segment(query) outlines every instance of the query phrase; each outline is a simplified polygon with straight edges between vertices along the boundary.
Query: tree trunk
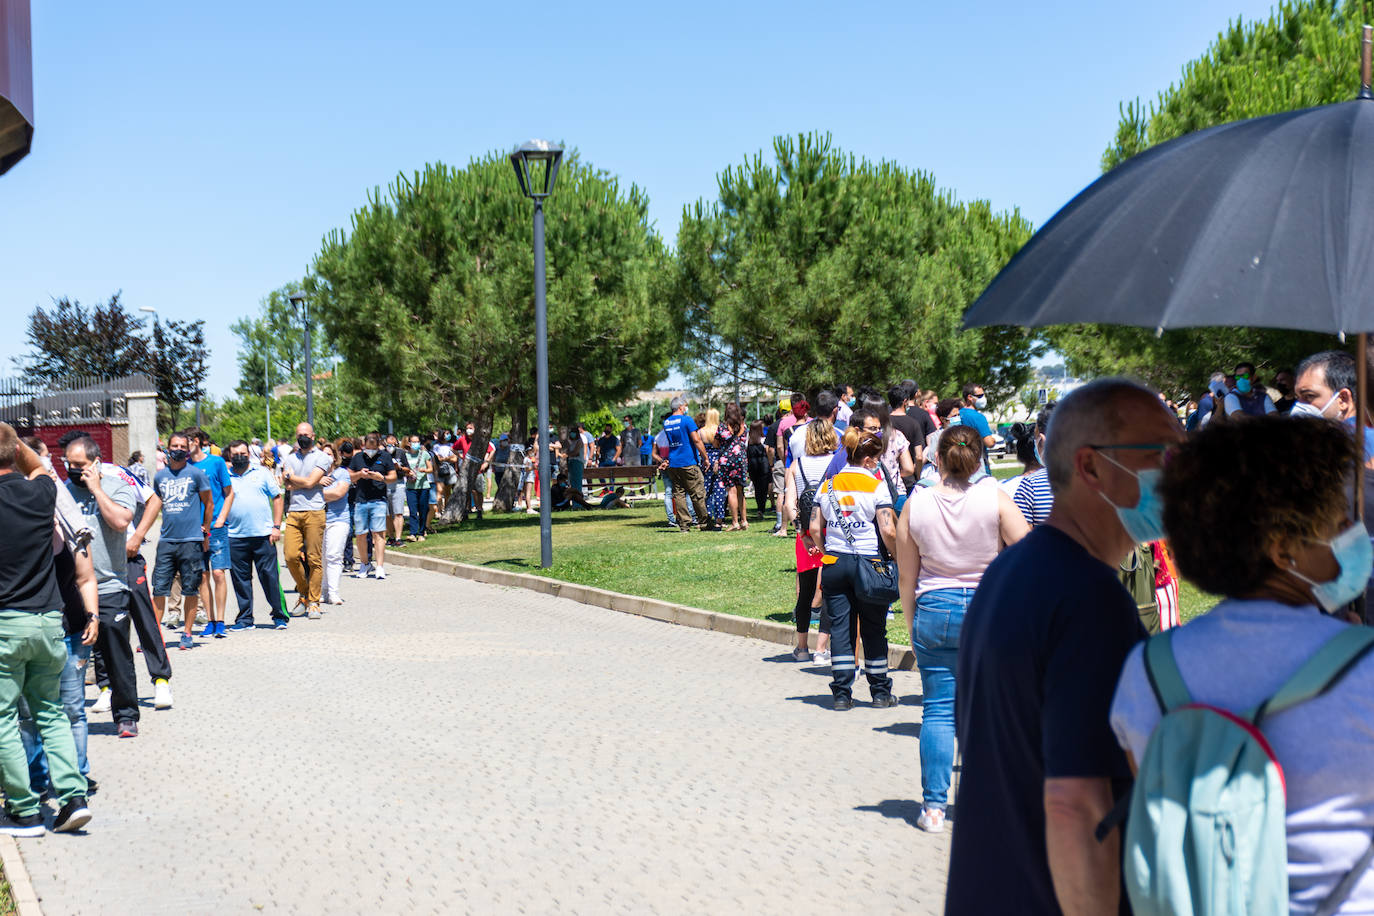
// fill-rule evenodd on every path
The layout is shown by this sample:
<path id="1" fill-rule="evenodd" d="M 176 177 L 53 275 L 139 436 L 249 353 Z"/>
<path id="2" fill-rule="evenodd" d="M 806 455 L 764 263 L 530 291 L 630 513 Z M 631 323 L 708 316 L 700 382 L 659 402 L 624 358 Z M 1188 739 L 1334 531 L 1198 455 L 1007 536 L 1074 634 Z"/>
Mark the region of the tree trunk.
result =
<path id="1" fill-rule="evenodd" d="M 512 408 L 510 423 L 511 442 L 523 446 L 529 433 L 528 424 L 528 408 L 523 406 Z"/>
<path id="2" fill-rule="evenodd" d="M 520 467 L 512 461 L 506 465 L 505 469 L 501 476 L 493 501 L 493 512 L 509 512 L 515 508 L 518 496 L 521 471 Z"/>
<path id="3" fill-rule="evenodd" d="M 487 447 L 490 439 L 491 417 L 487 415 L 474 418 L 474 434 L 466 459 L 458 462 L 458 480 L 454 486 L 450 501 L 437 519 L 447 524 L 461 525 L 469 516 L 469 496 L 478 486 L 478 477 L 481 466 L 486 460 Z M 482 519 L 484 494 L 480 492 L 477 496 L 477 518 Z"/>

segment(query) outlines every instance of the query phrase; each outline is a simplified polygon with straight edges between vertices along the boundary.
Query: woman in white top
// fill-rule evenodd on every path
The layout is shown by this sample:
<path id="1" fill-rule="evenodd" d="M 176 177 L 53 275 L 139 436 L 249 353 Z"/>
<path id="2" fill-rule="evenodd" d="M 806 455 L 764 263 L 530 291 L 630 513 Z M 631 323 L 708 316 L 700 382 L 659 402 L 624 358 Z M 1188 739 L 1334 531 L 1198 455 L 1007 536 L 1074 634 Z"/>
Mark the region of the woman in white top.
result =
<path id="1" fill-rule="evenodd" d="M 323 604 L 340 605 L 345 603 L 338 590 L 342 573 L 344 551 L 350 529 L 349 518 L 348 492 L 351 484 L 351 476 L 346 467 L 341 466 L 340 452 L 342 444 L 345 440 L 341 439 L 337 444 L 324 441 L 319 446 L 328 456 L 333 464 L 323 491 L 326 511 L 326 523 L 323 542 L 324 568 L 321 599 Z"/>
<path id="2" fill-rule="evenodd" d="M 815 661 L 823 665 L 831 662 L 829 643 L 831 630 L 828 617 L 823 608 L 819 583 L 824 541 L 812 535 L 810 518 L 804 519 L 798 515 L 799 496 L 805 492 L 811 499 L 821 483 L 839 442 L 831 422 L 825 419 L 817 419 L 806 425 L 805 447 L 794 459 L 786 474 L 784 500 L 788 506 L 791 517 L 797 518 L 799 533 L 795 541 L 797 592 L 794 613 L 797 636 L 794 658 L 801 662 Z M 808 648 L 810 622 L 815 611 L 820 611 L 820 632 L 814 659 Z M 814 498 L 811 511 L 814 518 Z"/>
<path id="3" fill-rule="evenodd" d="M 982 468 L 982 440 L 974 428 L 960 425 L 946 428 L 939 439 L 937 460 L 941 475 L 938 484 L 919 489 L 907 501 L 897 528 L 897 558 L 901 601 L 923 685 L 923 711 L 920 745 L 923 809 L 917 825 L 931 833 L 943 829 L 955 746 L 954 701 L 959 637 L 965 612 L 986 568 L 1003 548 L 1023 538 L 1031 529 L 1011 499 L 999 487 L 973 485 L 969 479 Z"/>
<path id="4" fill-rule="evenodd" d="M 860 589 L 860 564 L 882 557 L 881 543 L 891 552 L 895 544 L 895 520 L 890 493 L 876 470 L 885 445 L 880 437 L 851 425 L 842 439 L 849 464 L 817 490 L 816 505 L 809 528 L 812 541 L 824 540 L 825 555 L 821 586 L 831 630 L 831 686 L 835 710 L 851 710 L 856 661 L 854 646 L 855 628 L 861 632 L 867 679 L 873 706 L 883 708 L 897 705 L 887 667 L 886 604 L 873 602 Z"/>
<path id="5" fill-rule="evenodd" d="M 1351 431 L 1330 420 L 1279 415 L 1210 424 L 1187 441 L 1165 466 L 1160 487 L 1164 523 L 1180 574 L 1204 592 L 1225 596 L 1210 612 L 1153 639 L 1166 639 L 1191 702 L 1243 714 L 1267 700 L 1332 637 L 1349 629 L 1344 611 L 1365 586 L 1371 570 L 1371 550 L 1364 526 L 1349 519 L 1347 480 L 1357 456 Z M 1374 837 L 1374 781 L 1367 770 L 1374 755 L 1374 653 L 1366 653 L 1323 693 L 1296 706 L 1264 716 L 1256 723 L 1282 769 L 1286 787 L 1287 913 L 1314 913 L 1368 850 Z M 1143 664 L 1143 642 L 1127 656 L 1111 707 L 1110 724 L 1133 766 L 1140 762 L 1162 711 Z M 1366 869 L 1335 913 L 1374 913 L 1374 870 Z M 1271 899 L 1250 910 L 1276 909 Z"/>

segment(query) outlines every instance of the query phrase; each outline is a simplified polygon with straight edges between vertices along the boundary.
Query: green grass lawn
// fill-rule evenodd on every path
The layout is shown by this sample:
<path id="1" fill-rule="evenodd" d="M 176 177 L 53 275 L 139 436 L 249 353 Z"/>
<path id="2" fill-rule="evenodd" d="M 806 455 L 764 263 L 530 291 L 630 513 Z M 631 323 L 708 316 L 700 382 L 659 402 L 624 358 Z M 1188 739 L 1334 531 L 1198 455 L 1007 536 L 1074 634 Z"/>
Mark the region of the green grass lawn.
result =
<path id="1" fill-rule="evenodd" d="M 554 566 L 548 570 L 539 569 L 539 521 L 536 516 L 488 513 L 483 520 L 472 519 L 460 530 L 442 531 L 402 551 L 551 578 L 721 612 L 791 624 L 796 584 L 793 540 L 769 536 L 773 516 L 763 523 L 752 519 L 748 532 L 682 533 L 668 527 L 660 501 L 629 510 L 557 512 L 553 515 Z M 1215 601 L 1185 583 L 1179 596 L 1185 621 L 1210 608 Z M 903 644 L 910 643 L 899 612 L 888 625 L 889 640 Z"/>

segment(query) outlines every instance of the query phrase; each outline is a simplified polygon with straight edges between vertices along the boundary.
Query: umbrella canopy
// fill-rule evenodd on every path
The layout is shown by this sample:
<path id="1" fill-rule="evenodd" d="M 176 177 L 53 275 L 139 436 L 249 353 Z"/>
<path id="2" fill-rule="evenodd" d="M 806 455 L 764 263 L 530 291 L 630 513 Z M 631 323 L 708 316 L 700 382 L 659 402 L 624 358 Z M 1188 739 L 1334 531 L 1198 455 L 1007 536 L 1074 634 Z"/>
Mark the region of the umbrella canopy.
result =
<path id="1" fill-rule="evenodd" d="M 28 153 L 33 135 L 33 118 L 32 65 L 29 0 L 0 0 L 0 174 L 4 173 Z"/>
<path id="2" fill-rule="evenodd" d="M 1374 331 L 1374 100 L 1362 99 L 1220 125 L 1175 139 L 1132 158 L 1085 189 L 1038 231 L 965 313 L 964 326 L 1102 323 L 1158 328 L 1244 325 L 1344 334 Z"/>

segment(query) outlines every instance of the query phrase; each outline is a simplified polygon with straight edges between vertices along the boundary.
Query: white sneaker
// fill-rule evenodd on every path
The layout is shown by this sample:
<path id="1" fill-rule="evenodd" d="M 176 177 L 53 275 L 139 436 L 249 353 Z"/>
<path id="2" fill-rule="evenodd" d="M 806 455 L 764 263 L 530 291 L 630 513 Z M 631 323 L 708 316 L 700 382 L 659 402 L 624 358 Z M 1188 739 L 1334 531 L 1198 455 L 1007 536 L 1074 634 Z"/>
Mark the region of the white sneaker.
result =
<path id="1" fill-rule="evenodd" d="M 817 665 L 825 665 L 827 666 L 831 664 L 831 652 L 827 651 L 818 651 L 813 654 L 813 663 Z"/>
<path id="2" fill-rule="evenodd" d="M 364 563 L 359 566 L 353 574 L 353 578 L 366 578 L 371 576 L 373 572 L 373 566 L 369 563 Z"/>
<path id="3" fill-rule="evenodd" d="M 110 712 L 112 703 L 111 689 L 104 688 L 100 690 L 97 700 L 90 710 L 91 714 L 101 714 Z"/>
<path id="4" fill-rule="evenodd" d="M 384 580 L 387 578 L 383 567 L 379 566 L 375 568 L 373 576 L 376 579 L 380 580 Z"/>
<path id="5" fill-rule="evenodd" d="M 162 710 L 171 709 L 173 706 L 173 699 L 169 684 L 167 680 L 159 678 L 155 682 L 154 705 L 155 709 Z"/>
<path id="6" fill-rule="evenodd" d="M 311 605 L 306 618 L 313 620 L 318 620 L 322 618 L 322 613 L 319 607 Z"/>
<path id="7" fill-rule="evenodd" d="M 942 809 L 924 808 L 918 820 L 917 826 L 926 832 L 933 833 L 939 833 L 943 831 L 945 820 L 945 813 Z"/>
<path id="8" fill-rule="evenodd" d="M 195 618 L 195 624 L 204 624 L 208 622 L 208 618 L 204 610 L 198 609 Z"/>

